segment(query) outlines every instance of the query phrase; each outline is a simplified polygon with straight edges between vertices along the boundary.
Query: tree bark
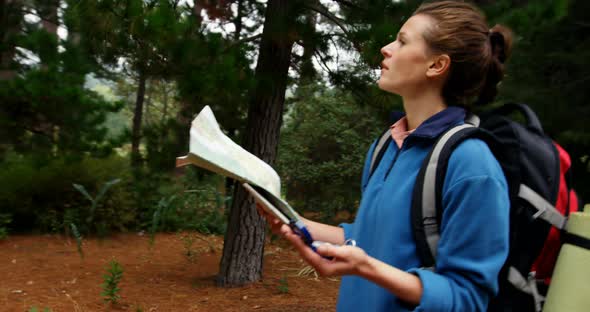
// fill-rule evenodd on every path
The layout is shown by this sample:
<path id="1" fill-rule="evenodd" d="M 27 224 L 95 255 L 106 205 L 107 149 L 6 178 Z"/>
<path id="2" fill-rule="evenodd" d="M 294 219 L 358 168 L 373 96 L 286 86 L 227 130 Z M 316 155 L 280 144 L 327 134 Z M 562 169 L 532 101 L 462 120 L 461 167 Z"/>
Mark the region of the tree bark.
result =
<path id="1" fill-rule="evenodd" d="M 238 0 L 237 3 L 237 15 L 234 22 L 235 25 L 234 40 L 235 41 L 239 40 L 242 28 L 243 22 L 242 24 L 243 12 L 243 0 Z"/>
<path id="2" fill-rule="evenodd" d="M 0 80 L 12 80 L 16 75 L 14 58 L 16 51 L 16 37 L 21 30 L 21 26 L 23 18 L 21 11 L 22 2 L 14 0 L 0 0 L 0 46 L 3 50 L 0 50 Z"/>
<path id="3" fill-rule="evenodd" d="M 145 95 L 146 80 L 146 76 L 143 70 L 140 69 L 139 74 L 138 85 L 138 89 L 136 98 L 136 102 L 134 110 L 133 122 L 132 129 L 132 149 L 131 154 L 132 166 L 136 168 L 138 167 L 141 161 L 141 157 L 139 149 L 140 142 L 141 136 L 141 130 L 143 115 L 143 107 Z"/>
<path id="4" fill-rule="evenodd" d="M 41 23 L 43 27 L 47 32 L 56 36 L 57 38 L 57 31 L 59 22 L 58 19 L 58 14 L 59 0 L 52 0 L 48 1 L 40 1 L 44 4 L 39 6 L 39 9 L 41 17 Z"/>
<path id="5" fill-rule="evenodd" d="M 270 0 L 267 5 L 263 32 L 255 75 L 257 83 L 249 105 L 248 118 L 242 145 L 252 153 L 271 165 L 275 162 L 282 117 L 293 39 L 290 34 L 295 16 L 294 10 L 299 1 L 287 0 Z M 223 253 L 220 265 L 220 272 L 217 279 L 217 285 L 225 287 L 238 286 L 260 280 L 262 272 L 265 232 L 265 224 L 263 219 L 258 215 L 253 200 L 240 185 L 235 190 L 226 233 Z"/>
<path id="6" fill-rule="evenodd" d="M 234 37 L 234 41 L 239 41 L 243 23 L 242 22 L 244 6 L 243 5 L 243 0 L 237 0 L 237 15 L 234 21 L 235 27 Z M 225 192 L 224 196 L 228 196 L 231 192 L 233 188 L 235 183 L 234 179 L 229 177 L 225 177 Z M 228 137 L 233 138 L 237 129 L 233 128 L 228 130 Z M 230 209 L 229 205 L 224 201 L 224 209 Z"/>
<path id="7" fill-rule="evenodd" d="M 314 38 L 310 38 L 311 34 L 315 34 L 316 32 L 315 26 L 317 22 L 317 12 L 310 10 L 306 14 L 306 21 L 307 31 L 308 37 L 303 38 L 304 50 L 301 61 L 300 78 L 300 85 L 305 85 L 314 82 L 317 78 L 317 73 L 313 64 L 313 57 L 316 48 L 314 42 Z"/>
<path id="8" fill-rule="evenodd" d="M 41 68 L 45 70 L 48 68 L 48 64 L 53 63 L 56 61 L 58 53 L 58 45 L 59 39 L 57 31 L 59 23 L 58 16 L 58 10 L 60 2 L 59 0 L 50 0 L 48 1 L 40 1 L 39 0 L 37 10 L 38 8 L 41 20 L 41 24 L 44 30 L 51 35 L 55 36 L 56 41 L 54 46 L 51 46 L 52 50 L 51 53 L 40 54 Z"/>

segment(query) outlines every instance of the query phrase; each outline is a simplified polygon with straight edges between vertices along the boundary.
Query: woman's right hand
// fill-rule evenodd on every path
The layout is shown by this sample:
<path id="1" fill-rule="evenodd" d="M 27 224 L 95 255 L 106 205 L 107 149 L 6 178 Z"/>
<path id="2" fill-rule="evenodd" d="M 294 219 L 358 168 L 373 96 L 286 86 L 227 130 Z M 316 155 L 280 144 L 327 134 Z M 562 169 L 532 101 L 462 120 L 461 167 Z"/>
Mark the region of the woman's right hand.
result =
<path id="1" fill-rule="evenodd" d="M 293 233 L 293 232 L 290 227 L 279 220 L 279 219 L 272 215 L 268 213 L 257 203 L 256 206 L 258 213 L 266 220 L 270 227 L 273 234 L 285 237 L 285 235 Z"/>

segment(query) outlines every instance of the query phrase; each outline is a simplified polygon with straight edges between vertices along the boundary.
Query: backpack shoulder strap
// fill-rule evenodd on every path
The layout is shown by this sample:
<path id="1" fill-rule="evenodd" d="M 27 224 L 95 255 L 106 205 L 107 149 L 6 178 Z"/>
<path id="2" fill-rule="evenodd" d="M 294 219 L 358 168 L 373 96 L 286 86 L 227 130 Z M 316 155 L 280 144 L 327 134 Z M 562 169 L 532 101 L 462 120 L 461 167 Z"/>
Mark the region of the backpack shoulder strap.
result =
<path id="1" fill-rule="evenodd" d="M 389 128 L 383 132 L 378 140 L 376 145 L 371 156 L 371 163 L 370 163 L 368 179 L 370 178 L 377 167 L 383 156 L 388 146 L 392 140 L 391 134 Z"/>
<path id="2" fill-rule="evenodd" d="M 526 104 L 520 103 L 507 103 L 503 105 L 486 113 L 483 117 L 496 114 L 499 115 L 507 116 L 514 112 L 517 112 L 521 114 L 521 116 L 525 118 L 525 123 L 526 127 L 540 134 L 544 133 L 541 123 L 538 117 L 534 111 Z"/>
<path id="3" fill-rule="evenodd" d="M 371 163 L 370 163 L 368 179 L 367 180 L 371 177 L 373 173 L 378 166 L 388 146 L 392 140 L 391 134 L 390 127 L 387 128 L 380 136 L 375 147 L 371 156 Z M 393 111 L 389 119 L 390 124 L 393 124 L 405 116 L 403 112 Z"/>
<path id="4" fill-rule="evenodd" d="M 441 223 L 442 215 L 442 189 L 449 159 L 453 150 L 462 142 L 469 138 L 486 136 L 486 134 L 478 128 L 471 124 L 467 123 L 462 125 L 456 126 L 446 131 L 436 142 L 430 152 L 424 160 L 417 177 L 413 193 L 411 212 L 412 224 L 419 257 L 424 267 L 434 267 L 438 242 L 440 235 L 439 227 Z"/>

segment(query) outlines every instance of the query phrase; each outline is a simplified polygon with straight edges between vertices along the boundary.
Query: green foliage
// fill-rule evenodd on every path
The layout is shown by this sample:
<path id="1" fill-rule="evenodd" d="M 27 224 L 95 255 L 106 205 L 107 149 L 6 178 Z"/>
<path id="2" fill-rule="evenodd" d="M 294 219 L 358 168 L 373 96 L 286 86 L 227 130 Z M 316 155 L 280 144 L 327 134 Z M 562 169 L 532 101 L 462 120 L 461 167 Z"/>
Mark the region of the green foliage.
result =
<path id="1" fill-rule="evenodd" d="M 144 124 L 142 136 L 146 147 L 146 159 L 149 167 L 156 170 L 169 169 L 173 166 L 173 158 L 186 152 L 188 137 L 187 127 L 191 117 L 205 105 L 211 105 L 233 136 L 242 127 L 245 116 L 248 90 L 252 83 L 252 75 L 244 44 L 236 44 L 219 34 L 205 31 L 200 16 L 195 16 L 196 9 L 170 1 L 134 1 L 73 1 L 67 11 L 72 23 L 82 35 L 84 46 L 94 53 L 90 57 L 106 71 L 112 71 L 113 67 L 119 67 L 118 62 L 123 61 L 125 77 L 116 80 L 135 85 L 140 75 L 147 78 Z M 165 90 L 169 86 L 174 86 L 174 92 L 169 93 Z M 154 108 L 163 108 L 160 114 L 154 114 Z M 134 86 L 130 89 L 134 91 L 138 87 Z M 121 76 L 118 70 L 115 74 Z"/>
<path id="2" fill-rule="evenodd" d="M 77 247 L 77 251 L 81 258 L 82 259 L 84 259 L 84 255 L 82 247 L 82 237 L 74 223 L 70 223 L 70 226 L 72 234 L 76 240 Z"/>
<path id="3" fill-rule="evenodd" d="M 300 211 L 313 211 L 322 212 L 327 222 L 339 210 L 356 211 L 360 194 L 360 177 L 367 149 L 385 126 L 372 115 L 368 107 L 359 107 L 349 95 L 335 90 L 328 90 L 310 87 L 300 101 L 295 102 L 286 120 L 279 147 L 278 169 L 286 190 L 287 198 Z"/>
<path id="4" fill-rule="evenodd" d="M 202 210 L 201 210 L 199 214 L 202 217 L 196 221 L 194 228 L 197 231 L 204 234 L 225 234 L 227 227 L 227 217 L 221 209 L 217 207 L 211 206 Z M 213 194 L 216 199 L 220 196 L 218 192 L 214 192 Z"/>
<path id="5" fill-rule="evenodd" d="M 73 184 L 74 188 L 78 191 L 87 199 L 91 202 L 90 212 L 88 216 L 85 220 L 88 228 L 92 227 L 97 207 L 101 202 L 109 188 L 121 181 L 120 179 L 112 179 L 114 180 L 107 181 L 101 188 L 98 193 L 94 198 L 89 194 L 84 186 L 79 184 Z M 98 228 L 99 229 L 98 233 L 100 237 L 107 233 L 102 233 L 102 231 L 107 230 L 104 228 Z"/>
<path id="6" fill-rule="evenodd" d="M 127 183 L 132 180 L 127 159 L 115 155 L 105 158 L 82 157 L 78 158 L 62 157 L 46 160 L 33 154 L 23 155 L 12 153 L 0 165 L 0 198 L 0 206 L 8 213 L 12 214 L 14 228 L 20 230 L 29 230 L 37 228 L 45 232 L 68 232 L 70 222 L 79 225 L 78 230 L 83 233 L 93 233 L 101 228 L 107 230 L 125 230 L 135 222 L 137 214 L 133 202 L 133 194 L 124 182 L 109 191 L 108 195 L 97 202 L 93 211 L 86 197 L 72 187 L 73 183 L 85 185 L 88 193 L 98 193 L 108 181 L 112 181 L 115 175 Z M 92 216 L 92 224 L 85 222 Z"/>
<path id="7" fill-rule="evenodd" d="M 194 248 L 194 243 L 197 238 L 196 234 L 192 233 L 185 233 L 180 235 L 180 239 L 182 240 L 184 249 L 184 255 L 187 259 L 191 263 L 195 261 L 195 258 L 197 254 L 197 252 Z"/>
<path id="8" fill-rule="evenodd" d="M 162 175 L 143 175 L 135 185 L 142 201 L 140 211 L 141 227 L 148 230 L 151 237 L 158 231 L 167 231 L 172 232 L 180 230 L 194 230 L 207 234 L 224 234 L 226 229 L 226 218 L 223 205 L 228 199 L 224 196 L 220 195 L 218 189 L 225 182 L 222 177 L 205 173 L 204 170 L 192 167 L 186 167 L 184 176 L 175 181 L 171 177 Z"/>
<path id="9" fill-rule="evenodd" d="M 155 235 L 157 231 L 158 225 L 160 218 L 160 211 L 159 209 L 155 211 L 154 212 L 152 222 L 149 233 L 150 237 L 149 238 L 149 247 L 152 248 L 155 242 Z"/>
<path id="10" fill-rule="evenodd" d="M 152 218 L 152 222 L 149 233 L 150 235 L 149 243 L 151 248 L 153 246 L 155 239 L 155 233 L 157 232 L 159 223 L 161 218 L 162 211 L 168 212 L 168 209 L 170 205 L 174 200 L 176 197 L 176 195 L 173 195 L 168 198 L 162 198 L 158 203 L 157 209 L 155 210 Z"/>
<path id="11" fill-rule="evenodd" d="M 105 141 L 106 130 L 103 125 L 106 113 L 116 111 L 121 108 L 120 104 L 107 102 L 97 94 L 80 86 L 76 76 L 73 77 L 50 66 L 50 70 L 31 70 L 23 76 L 7 81 L 0 81 L 0 139 L 11 144 L 18 151 L 24 152 L 44 150 L 48 153 L 69 153 L 90 152 L 100 155 L 108 154 L 112 148 L 111 142 Z"/>
<path id="12" fill-rule="evenodd" d="M 11 216 L 10 214 L 0 214 L 0 240 L 3 239 L 5 239 L 8 235 L 8 227 L 7 227 L 11 222 L 12 221 Z"/>
<path id="13" fill-rule="evenodd" d="M 58 38 L 56 34 L 47 32 L 42 25 L 24 19 L 24 23 L 15 29 L 23 29 L 15 35 L 16 42 L 10 42 L 17 51 L 18 60 L 15 59 L 15 70 L 19 73 L 11 79 L 0 79 L 0 142 L 10 145 L 16 151 L 25 153 L 33 151 L 46 153 L 46 156 L 87 152 L 97 155 L 104 155 L 111 152 L 113 145 L 105 139 L 106 130 L 103 124 L 106 113 L 118 111 L 123 105 L 119 102 L 109 102 L 95 92 L 84 88 L 85 76 L 97 68 L 93 63 L 87 50 L 75 42 Z M 35 5 L 44 6 L 42 2 L 21 3 L 27 10 L 34 11 L 40 9 L 25 6 Z M 2 41 L 3 53 L 5 45 Z"/>
<path id="14" fill-rule="evenodd" d="M 49 312 L 53 311 L 51 309 L 46 307 L 44 308 L 42 309 L 44 310 L 39 310 L 36 306 L 32 306 L 28 311 L 29 312 L 38 312 L 40 311 L 45 312 Z"/>
<path id="15" fill-rule="evenodd" d="M 277 286 L 277 290 L 282 294 L 290 293 L 289 292 L 289 288 L 287 278 L 284 276 L 282 276 L 279 280 L 279 285 Z"/>
<path id="16" fill-rule="evenodd" d="M 101 294 L 105 303 L 109 303 L 116 304 L 120 298 L 118 285 L 122 278 L 123 274 L 123 269 L 117 261 L 113 259 L 109 263 L 106 269 L 108 273 L 103 275 L 103 282 L 101 285 L 103 290 Z"/>
<path id="17" fill-rule="evenodd" d="M 132 174 L 128 159 L 116 155 L 106 158 L 83 157 L 79 160 L 65 157 L 49 160 L 39 159 L 33 155 L 21 155 L 12 152 L 4 162 L 0 162 L 0 201 L 3 214 L 9 214 L 12 220 L 11 229 L 22 231 L 38 229 L 44 232 L 64 233 L 68 236 L 72 230 L 71 224 L 75 224 L 79 233 L 87 235 L 96 234 L 103 236 L 111 231 L 126 231 L 132 229 L 146 229 L 152 234 L 158 231 L 197 230 L 203 233 L 212 233 L 221 234 L 225 232 L 226 220 L 224 205 L 230 198 L 217 191 L 223 188 L 224 179 L 219 176 L 214 176 L 196 168 L 186 168 L 186 174 L 177 178 L 169 174 L 147 172 Z"/>

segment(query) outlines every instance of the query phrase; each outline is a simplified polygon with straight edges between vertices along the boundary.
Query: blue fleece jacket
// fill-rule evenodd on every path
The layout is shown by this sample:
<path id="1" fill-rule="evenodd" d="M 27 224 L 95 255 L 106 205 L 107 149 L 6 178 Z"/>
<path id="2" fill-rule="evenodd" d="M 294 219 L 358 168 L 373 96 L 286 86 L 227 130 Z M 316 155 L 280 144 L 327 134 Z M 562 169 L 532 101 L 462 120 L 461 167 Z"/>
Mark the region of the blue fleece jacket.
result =
<path id="1" fill-rule="evenodd" d="M 443 187 L 441 235 L 438 246 L 435 272 L 420 268 L 421 264 L 416 251 L 411 222 L 411 197 L 417 174 L 424 159 L 438 136 L 452 126 L 463 123 L 466 111 L 457 107 L 450 107 L 425 121 L 406 139 L 400 149 L 394 144 L 389 144 L 378 166 L 370 178 L 368 174 L 371 156 L 375 143 L 370 148 L 365 165 L 362 180 L 362 198 L 355 221 L 351 224 L 342 224 L 346 239 L 352 238 L 369 255 L 397 268 L 416 274 L 421 280 L 424 290 L 418 307 L 410 307 L 385 289 L 358 276 L 344 276 L 341 283 L 337 307 L 339 311 L 485 311 L 489 300 L 498 290 L 497 276 L 508 254 L 509 201 L 506 180 L 498 163 L 485 143 L 477 139 L 469 139 L 459 145 L 451 155 Z"/>

